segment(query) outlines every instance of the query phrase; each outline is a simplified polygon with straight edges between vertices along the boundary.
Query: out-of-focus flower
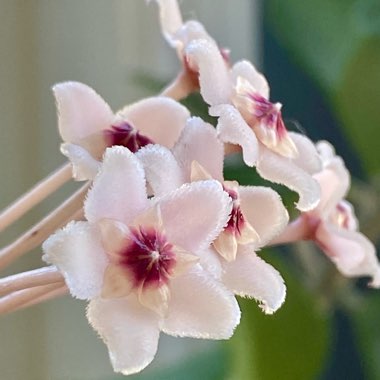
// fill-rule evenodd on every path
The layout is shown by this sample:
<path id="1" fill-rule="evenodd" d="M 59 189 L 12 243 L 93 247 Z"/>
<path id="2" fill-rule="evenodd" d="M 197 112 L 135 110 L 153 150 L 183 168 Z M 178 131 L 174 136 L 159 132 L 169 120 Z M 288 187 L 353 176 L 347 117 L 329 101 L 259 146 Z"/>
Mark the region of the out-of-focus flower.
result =
<path id="1" fill-rule="evenodd" d="M 162 197 L 147 199 L 144 171 L 137 157 L 124 147 L 114 147 L 106 150 L 103 163 L 85 202 L 84 209 L 88 222 L 73 222 L 49 238 L 43 245 L 45 261 L 56 265 L 63 274 L 73 297 L 90 300 L 87 316 L 91 324 L 107 344 L 114 370 L 126 374 L 138 372 L 151 362 L 156 352 L 160 330 L 170 335 L 212 339 L 226 339 L 230 337 L 240 318 L 240 311 L 234 295 L 197 263 L 201 254 L 221 232 L 229 217 L 231 209 L 231 201 L 218 182 L 212 180 L 186 184 Z"/>
<path id="2" fill-rule="evenodd" d="M 158 143 L 171 148 L 178 138 L 187 118 L 191 115 L 186 108 L 173 100 L 165 97 L 157 97 L 147 98 L 127 106 L 114 114 L 107 103 L 91 88 L 81 83 L 75 82 L 66 82 L 55 85 L 53 89 L 58 109 L 58 124 L 60 133 L 64 142 L 61 146 L 62 153 L 68 157 L 72 163 L 74 177 L 78 180 L 93 179 L 97 172 L 100 160 L 106 148 L 115 145 L 125 146 L 133 152 L 150 143 Z"/>
<path id="3" fill-rule="evenodd" d="M 342 274 L 349 277 L 368 276 L 372 278 L 370 286 L 380 288 L 380 265 L 376 255 L 375 247 L 365 236 L 358 231 L 358 223 L 352 205 L 344 199 L 350 187 L 350 176 L 341 158 L 335 155 L 333 147 L 323 140 L 317 144 L 323 163 L 323 171 L 313 176 L 321 184 L 322 194 L 321 201 L 317 208 L 310 212 L 303 214 L 300 218 L 305 218 L 309 226 L 314 226 L 311 237 L 334 263 Z"/>
<path id="4" fill-rule="evenodd" d="M 310 210 L 317 206 L 320 196 L 320 190 L 318 184 L 311 175 L 321 170 L 321 164 L 317 152 L 309 139 L 297 133 L 289 133 L 286 128 L 281 115 L 281 104 L 269 102 L 269 86 L 264 76 L 258 72 L 250 62 L 244 60 L 236 63 L 231 67 L 226 63 L 225 56 L 214 40 L 209 36 L 202 25 L 195 21 L 182 22 L 177 2 L 173 1 L 158 0 L 160 7 L 161 23 L 163 32 L 167 39 L 177 50 L 181 59 L 191 70 L 198 75 L 200 90 L 203 98 L 210 106 L 210 114 L 219 118 L 217 128 L 220 138 L 227 143 L 236 144 L 241 146 L 245 163 L 250 166 L 256 166 L 259 173 L 262 177 L 271 181 L 285 185 L 298 193 L 300 197 L 297 208 L 303 211 Z"/>
<path id="5" fill-rule="evenodd" d="M 166 148 L 155 145 L 150 145 L 141 149 L 137 154 L 146 169 L 148 182 L 157 195 L 173 189 L 167 188 L 167 182 L 177 187 L 186 182 L 210 179 L 217 179 L 232 199 L 232 209 L 226 228 L 219 235 L 213 243 L 214 248 L 218 253 L 210 250 L 201 257 L 201 264 L 207 268 L 229 288 L 239 295 L 256 299 L 266 313 L 272 313 L 278 309 L 285 300 L 286 290 L 282 277 L 274 268 L 256 255 L 255 250 L 264 246 L 284 229 L 288 221 L 288 214 L 278 194 L 270 188 L 253 186 L 241 186 L 235 181 L 223 181 L 223 166 L 224 152 L 223 145 L 217 136 L 215 129 L 200 118 L 196 117 L 189 119 L 178 141 L 171 152 Z M 165 163 L 164 167 L 153 164 L 156 162 Z"/>

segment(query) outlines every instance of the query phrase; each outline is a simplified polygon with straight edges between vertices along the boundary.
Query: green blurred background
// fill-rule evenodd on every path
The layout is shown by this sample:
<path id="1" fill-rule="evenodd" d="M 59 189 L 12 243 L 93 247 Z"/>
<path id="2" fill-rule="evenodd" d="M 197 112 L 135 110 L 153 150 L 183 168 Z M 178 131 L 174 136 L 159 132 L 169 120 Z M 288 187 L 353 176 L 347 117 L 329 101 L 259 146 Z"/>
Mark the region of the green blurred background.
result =
<path id="1" fill-rule="evenodd" d="M 220 44 L 231 48 L 233 59 L 246 58 L 253 60 L 264 72 L 270 82 L 272 99 L 283 103 L 285 120 L 288 128 L 306 133 L 312 140 L 326 139 L 333 143 L 353 175 L 353 184 L 349 199 L 355 206 L 363 231 L 377 244 L 380 236 L 380 0 L 324 0 L 208 1 L 182 0 L 185 18 L 199 18 Z M 28 2 L 17 0 L 0 0 L 0 37 L 2 60 L 0 67 L 1 150 L 3 181 L 0 206 L 4 206 L 64 160 L 57 152 L 59 141 L 55 127 L 55 111 L 49 88 L 54 82 L 71 79 L 83 81 L 96 88 L 115 109 L 126 103 L 156 92 L 177 70 L 176 58 L 159 36 L 155 8 L 139 0 L 35 0 Z M 229 342 L 210 342 L 168 338 L 162 340 L 159 354 L 153 365 L 141 374 L 129 378 L 136 380 L 295 380 L 380 379 L 380 292 L 366 288 L 366 279 L 350 280 L 343 279 L 319 250 L 309 243 L 261 251 L 261 256 L 278 268 L 286 280 L 288 291 L 286 304 L 273 316 L 263 316 L 253 301 L 241 300 L 242 322 Z M 88 326 L 84 316 L 84 304 L 68 297 L 0 319 L 0 357 L 1 379 L 119 379 L 111 371 L 105 348 Z M 242 184 L 261 184 L 253 169 L 246 169 L 237 157 L 227 162 L 226 177 L 238 179 Z M 24 222 L 13 228 L 1 241 L 8 241 L 72 190 L 70 185 Z M 10 268 L 9 272 L 41 266 L 40 251 Z M 205 112 L 196 96 L 185 101 L 197 113 Z M 295 197 L 282 188 L 276 187 L 291 207 Z"/>

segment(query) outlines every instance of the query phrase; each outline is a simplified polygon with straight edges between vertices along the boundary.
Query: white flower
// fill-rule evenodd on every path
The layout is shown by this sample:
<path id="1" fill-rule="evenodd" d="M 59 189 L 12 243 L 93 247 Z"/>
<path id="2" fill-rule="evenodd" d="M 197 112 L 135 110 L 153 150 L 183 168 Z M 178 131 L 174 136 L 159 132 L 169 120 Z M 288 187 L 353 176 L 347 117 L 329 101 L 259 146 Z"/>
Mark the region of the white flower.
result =
<path id="1" fill-rule="evenodd" d="M 231 200 L 217 181 L 204 181 L 184 185 L 174 191 L 159 198 L 147 199 L 144 171 L 136 156 L 125 147 L 113 147 L 106 150 L 103 163 L 85 202 L 84 209 L 88 222 L 72 222 L 47 240 L 43 245 L 45 261 L 56 265 L 63 274 L 73 297 L 90 300 L 87 312 L 88 320 L 108 346 L 111 361 L 115 371 L 130 374 L 140 371 L 152 361 L 156 352 L 160 330 L 170 335 L 214 339 L 228 339 L 241 318 L 239 308 L 233 294 L 198 264 L 200 253 L 206 250 L 227 222 L 231 208 Z"/>
<path id="2" fill-rule="evenodd" d="M 165 97 L 155 97 L 144 99 L 126 107 L 114 114 L 107 103 L 91 88 L 81 83 L 75 82 L 66 82 L 55 85 L 53 89 L 56 100 L 58 112 L 58 125 L 61 136 L 64 142 L 61 146 L 62 153 L 68 157 L 72 163 L 74 177 L 78 180 L 93 179 L 99 167 L 99 162 L 106 148 L 115 145 L 125 146 L 133 152 L 150 143 L 158 143 L 171 148 L 178 138 L 186 120 L 190 114 L 186 108 L 173 100 Z"/>

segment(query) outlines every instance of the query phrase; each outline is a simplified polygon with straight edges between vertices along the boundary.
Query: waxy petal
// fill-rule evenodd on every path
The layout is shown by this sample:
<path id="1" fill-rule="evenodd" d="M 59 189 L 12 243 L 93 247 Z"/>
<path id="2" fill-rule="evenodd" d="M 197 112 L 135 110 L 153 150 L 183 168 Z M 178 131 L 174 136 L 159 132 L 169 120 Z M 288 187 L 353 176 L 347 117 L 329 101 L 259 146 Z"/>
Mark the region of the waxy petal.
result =
<path id="1" fill-rule="evenodd" d="M 269 86 L 267 81 L 264 75 L 257 71 L 257 69 L 253 66 L 251 62 L 245 60 L 241 60 L 243 61 L 236 62 L 233 66 L 231 70 L 232 81 L 235 85 L 239 77 L 241 77 L 248 81 L 258 94 L 262 96 L 267 99 L 269 99 Z"/>
<path id="2" fill-rule="evenodd" d="M 60 148 L 61 152 L 69 159 L 72 165 L 73 171 L 73 175 L 74 179 L 79 181 L 86 180 L 93 180 L 95 177 L 100 167 L 100 162 L 95 159 L 88 151 L 81 146 L 69 143 L 63 143 Z"/>
<path id="3" fill-rule="evenodd" d="M 249 166 L 255 166 L 258 158 L 259 150 L 259 143 L 254 133 L 245 121 L 238 110 L 233 106 L 228 104 L 224 104 L 216 107 L 211 107 L 209 111 L 212 116 L 219 116 L 217 127 L 217 131 L 222 141 L 228 143 L 240 145 L 242 148 L 244 162 Z"/>
<path id="4" fill-rule="evenodd" d="M 197 161 L 211 176 L 213 178 L 219 181 L 223 181 L 223 170 L 224 150 L 223 143 L 218 139 L 216 130 L 213 126 L 205 122 L 200 117 L 194 117 L 189 119 L 180 137 L 173 150 L 174 154 L 185 174 L 186 181 L 189 181 L 191 176 L 191 168 L 193 161 Z"/>
<path id="5" fill-rule="evenodd" d="M 235 260 L 237 252 L 238 247 L 238 243 L 235 235 L 229 231 L 226 231 L 226 230 L 221 233 L 213 243 L 213 245 L 216 251 L 227 261 L 231 261 Z"/>
<path id="6" fill-rule="evenodd" d="M 185 125 L 186 121 L 190 116 L 188 109 L 172 99 L 165 97 L 153 97 L 141 100 L 131 105 L 127 106 L 118 112 L 116 116 L 116 121 L 126 121 L 156 144 L 160 144 L 171 149 L 178 139 Z"/>
<path id="7" fill-rule="evenodd" d="M 138 298 L 140 303 L 144 306 L 158 314 L 161 317 L 166 317 L 168 310 L 168 305 L 170 298 L 170 289 L 166 284 L 162 284 L 162 285 L 158 287 L 154 286 L 141 287 L 138 294 Z"/>
<path id="8" fill-rule="evenodd" d="M 283 231 L 287 224 L 289 219 L 288 213 L 281 200 L 280 196 L 273 190 L 267 187 L 253 186 L 239 186 L 239 194 L 240 206 L 244 216 L 256 232 L 260 238 L 258 242 L 253 245 L 256 247 L 260 247 L 264 246 L 275 237 Z"/>
<path id="9" fill-rule="evenodd" d="M 304 170 L 309 174 L 313 174 L 317 173 L 322 170 L 322 162 L 315 145 L 312 141 L 305 136 L 298 133 L 292 132 L 288 132 L 288 136 L 291 138 L 294 143 L 299 154 L 293 161 L 296 165 Z"/>
<path id="10" fill-rule="evenodd" d="M 87 310 L 87 317 L 90 323 L 107 345 L 111 362 L 115 371 L 127 375 L 139 372 L 147 366 L 153 359 L 156 353 L 159 339 L 158 317 L 155 313 L 144 307 L 138 302 L 135 296 L 131 295 L 130 297 L 126 298 L 108 300 L 98 299 L 91 301 Z"/>
<path id="11" fill-rule="evenodd" d="M 194 70 L 199 72 L 199 77 L 200 91 L 203 98 L 209 105 L 216 105 L 228 103 L 232 93 L 232 87 L 226 63 L 216 43 L 205 39 L 199 39 L 191 42 L 187 47 L 185 51 L 189 66 Z"/>
<path id="12" fill-rule="evenodd" d="M 101 243 L 98 229 L 86 222 L 71 222 L 65 227 L 52 235 L 44 242 L 42 247 L 44 252 L 43 259 L 47 263 L 55 265 L 63 275 L 71 294 L 75 297 L 81 299 L 91 299 L 101 294 L 103 283 L 104 272 L 108 263 L 108 259 L 104 251 Z"/>
<path id="13" fill-rule="evenodd" d="M 227 223 L 231 209 L 231 200 L 227 193 L 223 191 L 221 184 L 216 181 L 210 180 L 196 182 L 184 185 L 159 201 L 163 223 L 168 240 L 172 243 L 192 253 L 197 253 L 197 251 L 208 247 L 211 243 L 219 234 Z"/>
<path id="14" fill-rule="evenodd" d="M 55 96 L 58 110 L 58 125 L 63 141 L 81 145 L 80 142 L 87 137 L 100 132 L 105 129 L 109 128 L 113 119 L 113 113 L 108 105 L 93 89 L 88 86 L 78 82 L 66 82 L 57 84 L 52 88 Z"/>
<path id="15" fill-rule="evenodd" d="M 374 245 L 361 233 L 340 228 L 332 224 L 325 222 L 321 222 L 316 232 L 316 239 L 321 248 L 326 254 L 336 265 L 338 270 L 347 277 L 369 276 L 373 278 L 372 286 L 376 287 L 380 287 L 379 278 L 380 265 L 376 253 Z"/>
<path id="16" fill-rule="evenodd" d="M 101 298 L 118 298 L 125 297 L 129 295 L 133 289 L 134 285 L 132 278 L 129 272 L 119 265 L 114 264 L 110 264 L 106 269 L 104 275 L 104 284 L 102 289 Z"/>
<path id="17" fill-rule="evenodd" d="M 165 333 L 176 336 L 212 339 L 227 339 L 231 337 L 235 328 L 238 324 L 240 320 L 240 312 L 239 307 L 233 295 L 214 279 L 197 266 L 186 274 L 177 278 L 172 280 L 172 290 L 168 316 L 163 322 L 162 329 Z"/>
<path id="18" fill-rule="evenodd" d="M 210 248 L 203 250 L 199 254 L 201 267 L 214 277 L 215 279 L 220 280 L 222 275 L 222 266 L 220 258 L 220 256 L 214 249 L 210 247 Z"/>
<path id="19" fill-rule="evenodd" d="M 106 253 L 111 257 L 116 257 L 125 246 L 128 241 L 129 237 L 128 238 L 129 231 L 128 227 L 124 224 L 115 220 L 106 218 L 102 219 L 97 223 L 99 228 L 101 237 L 102 245 Z"/>
<path id="20" fill-rule="evenodd" d="M 300 211 L 307 211 L 311 210 L 317 206 L 320 200 L 320 187 L 317 181 L 312 176 L 295 164 L 293 160 L 279 155 L 271 151 L 262 145 L 260 147 L 260 158 L 257 164 L 257 171 L 262 177 L 272 182 L 282 184 L 299 194 L 299 200 L 296 206 Z"/>
<path id="21" fill-rule="evenodd" d="M 240 247 L 235 261 L 225 263 L 224 268 L 224 273 L 222 279 L 227 288 L 233 290 L 238 295 L 256 299 L 263 311 L 267 314 L 271 314 L 281 307 L 285 299 L 286 293 L 286 288 L 283 279 L 278 271 L 255 254 L 249 246 Z"/>
<path id="22" fill-rule="evenodd" d="M 149 145 L 142 148 L 135 154 L 143 165 L 147 181 L 151 188 L 155 196 L 162 196 L 173 190 L 174 190 L 182 185 L 184 181 L 184 176 L 181 169 L 171 151 L 162 146 L 156 145 Z"/>
<path id="23" fill-rule="evenodd" d="M 89 190 L 87 198 L 84 205 L 85 215 L 88 221 L 95 222 L 105 218 L 114 219 L 128 225 L 147 205 L 147 196 L 146 192 L 144 171 L 141 162 L 127 148 L 116 146 L 106 150 L 101 168 L 93 183 L 93 187 Z"/>

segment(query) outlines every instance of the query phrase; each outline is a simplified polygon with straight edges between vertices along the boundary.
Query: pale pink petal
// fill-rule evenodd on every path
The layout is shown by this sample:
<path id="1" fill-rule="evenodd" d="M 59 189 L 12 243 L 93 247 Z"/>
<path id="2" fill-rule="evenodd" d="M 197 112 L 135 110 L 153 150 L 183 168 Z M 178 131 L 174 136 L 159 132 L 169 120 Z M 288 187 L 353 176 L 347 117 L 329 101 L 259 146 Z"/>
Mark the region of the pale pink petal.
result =
<path id="1" fill-rule="evenodd" d="M 130 297 L 118 299 L 97 299 L 90 302 L 87 311 L 87 317 L 91 325 L 98 333 L 108 347 L 110 359 L 115 372 L 120 372 L 127 375 L 139 372 L 147 366 L 153 359 L 157 350 L 159 336 L 158 319 L 158 315 L 139 304 L 135 296 L 131 295 Z"/>
<path id="2" fill-rule="evenodd" d="M 194 265 L 199 262 L 200 262 L 200 257 L 190 253 L 178 247 L 173 247 L 173 250 L 175 254 L 175 258 L 176 262 L 175 267 L 174 266 L 172 277 L 175 277 L 181 275 L 186 272 Z"/>
<path id="3" fill-rule="evenodd" d="M 340 272 L 346 276 L 350 277 L 369 276 L 374 278 L 373 285 L 377 288 L 380 265 L 376 255 L 375 247 L 364 235 L 358 232 L 346 230 L 326 222 L 321 222 L 316 232 L 316 241 L 321 248 L 326 254 L 335 264 Z"/>
<path id="4" fill-rule="evenodd" d="M 116 121 L 121 120 L 126 121 L 148 138 L 154 143 L 162 145 L 171 149 L 178 139 L 185 125 L 186 121 L 190 116 L 188 109 L 172 99 L 165 97 L 154 97 L 141 100 L 131 105 L 127 106 L 118 112 L 116 116 Z"/>
<path id="5" fill-rule="evenodd" d="M 189 119 L 178 141 L 174 147 L 173 152 L 184 172 L 188 182 L 190 179 L 192 161 L 197 161 L 213 178 L 223 182 L 223 171 L 224 149 L 223 144 L 218 138 L 215 128 L 198 117 L 194 117 Z"/>
<path id="6" fill-rule="evenodd" d="M 164 229 L 170 242 L 192 253 L 197 253 L 197 251 L 208 247 L 213 240 L 217 237 L 227 223 L 231 209 L 231 200 L 227 193 L 223 191 L 221 184 L 216 181 L 209 180 L 207 181 L 200 181 L 185 185 L 163 198 L 159 201 Z"/>
<path id="7" fill-rule="evenodd" d="M 212 339 L 227 339 L 231 337 L 235 328 L 238 324 L 240 320 L 240 312 L 239 307 L 235 299 L 231 293 L 225 289 L 223 285 L 219 283 L 199 267 L 196 267 L 184 275 L 173 279 L 171 283 L 171 299 L 169 305 L 169 310 L 167 318 L 163 320 L 162 329 L 165 333 L 176 336 Z"/>
<path id="8" fill-rule="evenodd" d="M 253 66 L 251 62 L 243 60 L 234 64 L 231 70 L 232 79 L 235 85 L 239 76 L 249 81 L 252 87 L 255 88 L 256 92 L 265 98 L 269 100 L 269 86 L 267 81 L 263 74 L 257 71 L 257 69 Z"/>
<path id="9" fill-rule="evenodd" d="M 200 260 L 200 264 L 204 270 L 213 276 L 215 279 L 220 280 L 222 275 L 222 267 L 221 263 L 220 256 L 213 248 L 208 248 L 199 253 Z"/>
<path id="10" fill-rule="evenodd" d="M 261 308 L 267 314 L 271 314 L 281 307 L 285 299 L 286 293 L 286 288 L 283 279 L 278 271 L 255 254 L 249 246 L 240 246 L 237 256 L 235 261 L 225 263 L 224 268 L 224 274 L 222 278 L 223 283 L 236 294 L 245 297 L 253 298 L 258 301 Z"/>
<path id="11" fill-rule="evenodd" d="M 216 107 L 211 107 L 209 111 L 211 115 L 219 117 L 217 127 L 217 131 L 222 141 L 228 143 L 239 145 L 242 147 L 243 158 L 245 163 L 249 166 L 254 166 L 258 158 L 259 150 L 258 141 L 254 133 L 245 121 L 238 110 L 233 106 L 228 104 L 224 104 Z"/>
<path id="12" fill-rule="evenodd" d="M 58 125 L 63 141 L 81 145 L 80 141 L 91 135 L 99 132 L 110 127 L 113 119 L 113 113 L 108 105 L 93 89 L 88 86 L 78 82 L 66 82 L 57 84 L 52 88 L 55 96 L 58 110 Z"/>
<path id="13" fill-rule="evenodd" d="M 133 289 L 134 285 L 133 279 L 129 272 L 119 265 L 115 264 L 110 264 L 106 269 L 104 275 L 104 284 L 102 289 L 101 298 L 118 298 L 125 297 L 129 295 Z"/>
<path id="14" fill-rule="evenodd" d="M 177 0 L 155 0 L 159 6 L 159 15 L 162 33 L 171 46 L 175 47 L 177 46 L 176 39 L 173 38 L 174 34 L 180 29 L 183 24 L 182 18 L 178 4 Z"/>
<path id="15" fill-rule="evenodd" d="M 317 214 L 324 218 L 328 216 L 335 208 L 339 201 L 343 199 L 349 190 L 350 184 L 350 176 L 348 171 L 345 167 L 343 160 L 339 157 L 335 155 L 320 173 L 313 175 L 320 185 L 321 189 L 321 202 L 313 213 Z"/>
<path id="16" fill-rule="evenodd" d="M 310 174 L 313 174 L 322 171 L 322 161 L 316 148 L 313 142 L 305 136 L 301 134 L 293 132 L 288 132 L 288 135 L 294 143 L 298 152 L 298 156 L 294 159 L 294 163 L 301 168 Z"/>
<path id="17" fill-rule="evenodd" d="M 260 157 L 257 166 L 258 173 L 264 178 L 272 182 L 282 184 L 299 194 L 299 200 L 296 206 L 300 211 L 308 211 L 316 207 L 320 199 L 320 187 L 317 181 L 312 176 L 295 164 L 293 160 L 279 155 L 271 151 L 262 145 L 260 147 Z"/>
<path id="18" fill-rule="evenodd" d="M 328 142 L 324 140 L 323 140 L 316 142 L 316 147 L 320 155 L 323 162 L 324 163 L 328 163 L 332 158 L 336 156 L 335 150 L 333 146 Z"/>
<path id="19" fill-rule="evenodd" d="M 155 196 L 162 196 L 173 190 L 174 190 L 182 185 L 184 181 L 184 176 L 181 169 L 171 151 L 164 147 L 156 144 L 151 146 L 151 144 L 140 149 L 135 154 L 141 162 L 144 168 L 147 181 L 151 188 Z"/>
<path id="20" fill-rule="evenodd" d="M 95 159 L 88 151 L 81 146 L 69 143 L 63 143 L 60 148 L 61 152 L 69 159 L 72 165 L 74 179 L 79 181 L 86 180 L 90 180 L 94 179 L 98 171 L 100 166 L 100 162 Z"/>
<path id="21" fill-rule="evenodd" d="M 244 216 L 259 236 L 259 241 L 254 245 L 257 247 L 262 247 L 283 231 L 287 224 L 289 219 L 288 213 L 281 200 L 280 196 L 273 190 L 267 187 L 251 186 L 239 186 L 239 194 L 240 206 Z"/>
<path id="22" fill-rule="evenodd" d="M 216 44 L 214 40 L 207 32 L 205 28 L 199 21 L 195 20 L 187 20 L 182 26 L 176 33 L 174 37 L 180 43 L 180 47 L 184 48 L 188 46 L 192 41 L 197 40 L 205 40 L 213 44 Z"/>
<path id="23" fill-rule="evenodd" d="M 97 176 L 94 181 L 93 186 L 89 191 L 84 205 L 85 215 L 90 222 L 95 222 L 105 218 L 114 219 L 127 224 L 134 219 L 136 215 L 142 211 L 147 206 L 147 200 L 144 171 L 140 162 L 127 148 L 117 146 L 107 149 L 104 157 L 103 164 Z"/>
<path id="24" fill-rule="evenodd" d="M 213 105 L 228 103 L 232 93 L 232 87 L 227 67 L 223 57 L 216 43 L 205 39 L 198 39 L 191 42 L 187 47 L 185 51 L 189 66 L 195 71 L 199 72 L 200 91 L 203 98 L 208 104 Z"/>
<path id="25" fill-rule="evenodd" d="M 108 263 L 108 259 L 102 247 L 98 229 L 86 222 L 71 222 L 65 227 L 49 237 L 42 245 L 44 254 L 42 258 L 47 263 L 55 265 L 62 273 L 69 288 L 71 294 L 75 297 L 81 299 L 91 299 L 101 294 L 104 272 Z"/>

